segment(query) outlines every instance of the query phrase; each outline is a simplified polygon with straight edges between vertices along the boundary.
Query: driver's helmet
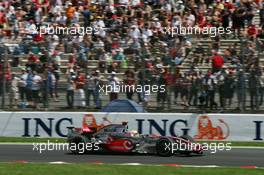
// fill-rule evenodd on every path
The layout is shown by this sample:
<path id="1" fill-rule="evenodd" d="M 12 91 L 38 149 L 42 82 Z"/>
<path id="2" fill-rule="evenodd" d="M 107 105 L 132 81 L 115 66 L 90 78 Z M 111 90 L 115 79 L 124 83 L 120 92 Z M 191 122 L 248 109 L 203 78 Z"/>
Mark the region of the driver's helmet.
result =
<path id="1" fill-rule="evenodd" d="M 135 130 L 131 130 L 130 133 L 131 136 L 134 137 L 139 137 L 139 133 Z"/>
<path id="2" fill-rule="evenodd" d="M 123 121 L 122 124 L 122 125 L 126 127 L 125 128 L 124 132 L 127 132 L 128 130 L 128 122 L 127 121 Z"/>

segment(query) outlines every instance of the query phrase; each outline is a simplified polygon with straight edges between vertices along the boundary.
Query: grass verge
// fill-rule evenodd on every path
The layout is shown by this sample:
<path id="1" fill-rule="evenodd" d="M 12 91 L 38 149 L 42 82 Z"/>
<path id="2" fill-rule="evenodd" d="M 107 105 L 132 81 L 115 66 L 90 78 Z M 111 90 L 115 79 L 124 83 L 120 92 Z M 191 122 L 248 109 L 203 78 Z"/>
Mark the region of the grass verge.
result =
<path id="1" fill-rule="evenodd" d="M 221 175 L 225 174 L 240 175 L 248 174 L 253 175 L 263 175 L 264 169 L 251 169 L 229 168 L 186 168 L 182 167 L 180 168 L 176 167 L 162 166 L 145 166 L 113 165 L 105 165 L 83 164 L 62 164 L 58 165 L 52 164 L 43 164 L 31 163 L 27 164 L 9 163 L 0 163 L 0 174 L 7 175 L 7 174 L 18 175 L 26 174 L 29 175 L 37 175 L 35 174 L 42 175 L 72 175 L 72 173 L 80 175 L 84 174 L 85 175 L 89 174 L 106 175 L 130 175 L 135 174 L 154 175 L 152 174 L 159 175 L 183 175 L 181 174 L 188 175 L 203 175 L 208 174 Z"/>

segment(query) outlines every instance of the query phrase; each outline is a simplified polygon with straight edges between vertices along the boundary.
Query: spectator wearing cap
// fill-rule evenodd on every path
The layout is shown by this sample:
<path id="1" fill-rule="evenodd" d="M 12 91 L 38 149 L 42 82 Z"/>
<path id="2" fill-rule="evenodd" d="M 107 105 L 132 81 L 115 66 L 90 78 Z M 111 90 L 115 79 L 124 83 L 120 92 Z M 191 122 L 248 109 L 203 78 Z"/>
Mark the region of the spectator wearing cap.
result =
<path id="1" fill-rule="evenodd" d="M 66 10 L 67 21 L 67 25 L 70 25 L 74 16 L 75 10 L 75 6 L 74 8 L 72 3 L 68 3 L 68 8 Z"/>
<path id="2" fill-rule="evenodd" d="M 66 94 L 67 104 L 69 108 L 73 108 L 74 100 L 74 94 L 75 84 L 74 82 L 76 78 L 76 74 L 72 68 L 68 71 L 67 76 L 67 92 Z"/>
<path id="3" fill-rule="evenodd" d="M 148 64 L 147 64 L 142 67 L 144 67 L 143 69 L 139 69 L 138 73 L 137 74 L 137 80 L 136 84 L 139 86 L 143 87 L 146 85 L 152 84 L 150 83 L 153 81 L 153 77 L 151 71 L 152 73 L 152 66 Z M 147 94 L 146 93 L 144 88 L 140 91 L 137 91 L 138 98 L 138 102 L 140 103 L 144 102 L 146 104 L 149 99 Z M 159 65 L 159 70 L 162 70 L 162 65 Z M 140 67 L 142 66 L 140 65 L 139 65 Z"/>
<path id="4" fill-rule="evenodd" d="M 100 74 L 99 76 L 100 71 L 98 70 L 95 71 L 91 74 L 93 75 L 88 75 L 86 79 L 85 89 L 86 97 L 86 106 L 89 107 L 90 105 L 90 98 L 92 95 L 94 103 L 96 109 L 100 109 L 101 107 L 101 99 L 99 89 L 98 89 L 100 85 L 102 80 L 101 79 Z"/>
<path id="5" fill-rule="evenodd" d="M 104 76 L 100 75 L 100 71 L 98 70 L 96 70 L 93 76 L 94 76 L 95 84 L 95 92 L 94 90 L 95 95 L 95 99 L 96 109 L 101 109 L 102 107 L 102 98 L 100 92 L 101 87 L 104 85 L 104 81 L 103 83 L 104 79 L 105 81 Z"/>
<path id="6" fill-rule="evenodd" d="M 187 26 L 190 27 L 194 26 L 195 22 L 195 20 L 196 20 L 194 15 L 192 14 L 190 10 L 189 11 L 188 10 L 184 16 L 184 18 L 186 21 Z"/>
<path id="7" fill-rule="evenodd" d="M 190 76 L 188 73 L 183 73 L 181 76 L 181 94 L 180 92 L 182 104 L 185 108 L 187 108 L 189 107 L 189 98 L 191 85 Z"/>
<path id="8" fill-rule="evenodd" d="M 217 108 L 217 103 L 215 101 L 215 96 L 217 81 L 216 83 L 216 78 L 209 69 L 207 73 L 204 77 L 202 81 L 202 84 L 205 91 L 206 96 L 205 97 L 205 107 L 208 107 L 209 106 L 212 111 L 213 108 Z"/>
<path id="9" fill-rule="evenodd" d="M 183 17 L 183 13 L 185 8 L 183 1 L 179 0 L 181 1 L 177 1 L 175 5 L 175 8 L 173 9 L 175 13 L 179 13 L 181 17 L 182 15 Z"/>
<path id="10" fill-rule="evenodd" d="M 38 76 L 36 71 L 32 71 L 31 88 L 32 95 L 33 107 L 37 109 L 39 109 L 40 96 L 39 95 L 41 88 L 42 83 L 42 79 L 39 75 Z"/>
<path id="11" fill-rule="evenodd" d="M 57 51 L 55 51 L 53 55 L 52 66 L 52 70 L 55 77 L 55 80 L 54 93 L 57 99 L 59 97 L 58 92 L 58 83 L 60 79 L 60 73 L 61 57 Z"/>
<path id="12" fill-rule="evenodd" d="M 116 63 L 118 66 L 119 68 L 121 65 L 125 60 L 125 56 L 121 50 L 120 48 L 115 50 L 117 51 L 116 52 L 113 56 L 113 59 L 114 63 L 113 61 L 114 65 Z"/>
<path id="13" fill-rule="evenodd" d="M 190 75 L 189 80 L 190 78 L 190 83 L 191 83 L 189 95 L 188 100 L 188 104 L 190 105 L 197 106 L 198 104 L 198 95 L 201 88 L 201 78 L 199 74 L 198 70 L 196 70 Z"/>
<path id="14" fill-rule="evenodd" d="M 54 99 L 55 102 L 58 102 L 54 93 L 55 83 L 56 79 L 52 71 L 52 67 L 48 67 L 48 69 L 45 69 L 45 70 L 42 75 L 42 95 L 44 108 L 47 109 L 49 108 L 49 96 Z"/>
<path id="15" fill-rule="evenodd" d="M 227 75 L 226 66 L 223 66 L 223 69 L 219 72 L 218 72 L 216 76 L 217 80 L 217 83 L 219 96 L 220 108 L 221 106 L 222 110 L 225 110 L 226 105 L 225 100 L 226 102 L 225 95 L 225 80 Z"/>
<path id="16" fill-rule="evenodd" d="M 105 51 L 104 49 L 99 49 L 96 55 L 96 57 L 97 57 L 99 61 L 98 63 L 98 67 L 101 73 L 106 72 L 108 55 Z"/>
<path id="17" fill-rule="evenodd" d="M 132 39 L 139 39 L 141 37 L 141 33 L 137 26 L 136 25 L 132 25 L 130 30 L 129 34 Z"/>
<path id="18" fill-rule="evenodd" d="M 105 23 L 103 19 L 103 17 L 99 16 L 97 16 L 95 21 L 94 21 L 92 25 L 97 31 L 95 34 L 96 36 L 100 36 L 101 38 L 105 38 L 106 36 L 105 27 L 106 27 Z"/>
<path id="19" fill-rule="evenodd" d="M 88 6 L 84 6 L 84 8 L 82 12 L 81 12 L 83 16 L 84 24 L 84 28 L 86 28 L 90 26 L 91 18 L 90 20 L 91 16 L 91 13 L 89 9 L 88 10 Z"/>
<path id="20" fill-rule="evenodd" d="M 18 82 L 18 87 L 20 96 L 20 100 L 23 102 L 25 102 L 26 94 L 26 84 L 27 86 L 26 82 L 28 74 L 29 73 L 27 73 L 25 68 L 23 68 L 22 67 L 21 72 L 20 78 Z"/>
<path id="21" fill-rule="evenodd" d="M 163 109 L 167 98 L 167 88 L 168 90 L 167 85 L 168 85 L 166 79 L 167 74 L 165 70 L 163 68 L 162 70 L 159 74 L 157 78 L 157 87 L 158 85 L 157 100 L 158 108 L 159 108 Z"/>
<path id="22" fill-rule="evenodd" d="M 244 8 L 241 6 L 240 6 L 236 8 L 235 9 L 232 15 L 232 26 L 233 24 L 232 28 L 234 29 L 234 34 L 235 36 L 239 36 L 241 31 L 242 30 L 240 29 L 245 27 L 245 19 L 246 13 L 245 8 Z"/>
<path id="23" fill-rule="evenodd" d="M 121 84 L 120 83 L 119 79 L 120 78 L 116 77 L 116 72 L 112 72 L 110 76 L 108 78 L 108 87 L 110 87 L 110 93 L 109 100 L 112 101 L 116 99 L 118 99 L 118 93 L 120 92 L 120 88 L 117 87 Z"/>
<path id="24" fill-rule="evenodd" d="M 227 31 L 227 29 L 230 25 L 230 21 L 231 11 L 230 11 L 233 7 L 232 8 L 232 4 L 229 3 L 231 2 L 226 2 L 230 0 L 226 0 L 225 4 L 223 5 L 225 6 L 222 12 L 222 17 L 221 15 L 222 19 L 222 26 L 224 29 L 226 33 Z"/>
<path id="25" fill-rule="evenodd" d="M 30 67 L 29 67 L 27 68 L 26 69 L 27 72 L 26 77 L 26 88 L 25 86 L 26 94 L 26 99 L 28 103 L 29 106 L 32 106 L 33 102 L 32 101 L 32 87 L 33 75 L 32 71 Z"/>
<path id="26" fill-rule="evenodd" d="M 195 58 L 193 62 L 194 62 L 194 65 L 196 65 L 200 63 L 201 64 L 205 63 L 204 62 L 205 50 L 202 45 L 203 44 L 199 43 L 198 44 L 194 51 L 193 52 L 195 56 Z"/>
<path id="27" fill-rule="evenodd" d="M 254 17 L 256 13 L 256 6 L 255 2 L 250 1 L 247 1 L 243 2 L 243 4 L 246 12 L 245 16 L 245 20 L 247 20 L 247 24 L 250 25 L 252 25 L 252 22 Z"/>
<path id="28" fill-rule="evenodd" d="M 86 79 L 85 88 L 86 104 L 87 107 L 90 107 L 90 98 L 92 95 L 94 102 L 95 106 L 96 105 L 96 101 L 95 92 L 96 86 L 95 82 L 96 84 L 94 77 L 95 72 L 93 73 L 91 74 L 93 75 L 87 75 Z"/>

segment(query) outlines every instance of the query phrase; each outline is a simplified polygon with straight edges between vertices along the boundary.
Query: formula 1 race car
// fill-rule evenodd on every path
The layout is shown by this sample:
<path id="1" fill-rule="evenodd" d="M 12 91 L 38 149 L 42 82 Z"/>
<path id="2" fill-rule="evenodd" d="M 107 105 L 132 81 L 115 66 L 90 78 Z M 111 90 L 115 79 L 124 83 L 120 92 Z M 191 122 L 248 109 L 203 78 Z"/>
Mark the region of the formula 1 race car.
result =
<path id="1" fill-rule="evenodd" d="M 70 145 L 74 145 L 74 149 L 70 149 L 73 153 L 78 154 L 93 152 L 107 152 L 114 153 L 112 152 L 125 153 L 135 153 L 156 154 L 160 156 L 172 156 L 177 153 L 184 154 L 188 155 L 192 153 L 201 154 L 203 153 L 202 145 L 193 142 L 193 140 L 190 136 L 172 137 L 168 137 L 153 135 L 141 135 L 134 131 L 128 131 L 127 121 L 120 124 L 110 124 L 102 127 L 98 129 L 91 126 L 83 128 L 68 127 L 68 133 L 67 140 Z"/>

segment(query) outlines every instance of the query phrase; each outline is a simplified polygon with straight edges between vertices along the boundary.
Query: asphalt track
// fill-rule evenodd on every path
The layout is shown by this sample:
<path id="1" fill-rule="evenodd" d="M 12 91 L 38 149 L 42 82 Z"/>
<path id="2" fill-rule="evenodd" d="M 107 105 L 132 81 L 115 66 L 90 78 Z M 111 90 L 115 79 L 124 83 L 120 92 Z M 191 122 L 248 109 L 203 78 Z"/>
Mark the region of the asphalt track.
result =
<path id="1" fill-rule="evenodd" d="M 209 152 L 205 152 L 205 154 L 201 156 L 194 155 L 192 156 L 188 156 L 176 155 L 172 157 L 161 157 L 153 155 L 126 155 L 114 154 L 108 155 L 96 154 L 76 155 L 72 154 L 68 151 L 45 151 L 41 153 L 35 150 L 33 152 L 33 145 L 28 145 L 0 144 L 0 162 L 17 162 L 21 161 L 30 162 L 56 162 L 79 163 L 132 163 L 155 164 L 168 164 L 191 165 L 205 165 L 228 166 L 251 166 L 264 167 L 264 149 L 252 148 L 233 148 L 229 151 L 218 151 L 217 153 L 213 154 Z"/>

